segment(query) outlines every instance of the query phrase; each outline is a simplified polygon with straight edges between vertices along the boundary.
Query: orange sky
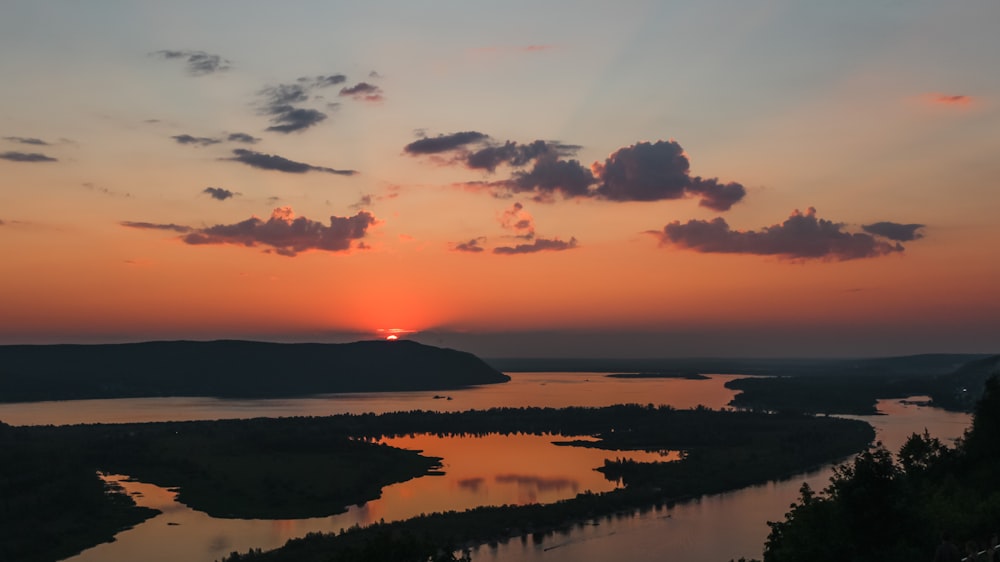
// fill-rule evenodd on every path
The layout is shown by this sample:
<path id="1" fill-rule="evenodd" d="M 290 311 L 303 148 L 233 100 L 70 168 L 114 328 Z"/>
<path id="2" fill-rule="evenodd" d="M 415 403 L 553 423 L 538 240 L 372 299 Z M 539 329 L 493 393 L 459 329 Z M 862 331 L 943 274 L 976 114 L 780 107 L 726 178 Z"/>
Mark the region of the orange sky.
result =
<path id="1" fill-rule="evenodd" d="M 943 351 L 995 352 L 1000 330 L 1000 240 L 996 234 L 999 79 L 988 71 L 998 46 L 990 25 L 1000 14 L 996 5 L 942 6 L 732 6 L 722 1 L 663 6 L 657 4 L 521 6 L 534 17 L 517 19 L 518 7 L 460 9 L 398 7 L 399 17 L 387 22 L 375 8 L 300 5 L 308 15 L 272 6 L 244 16 L 235 31 L 221 5 L 191 21 L 194 4 L 137 5 L 111 11 L 89 6 L 12 5 L 0 26 L 0 64 L 0 325 L 0 343 L 247 337 L 285 341 L 346 341 L 402 328 L 409 337 L 495 356 L 870 355 Z M 712 15 L 722 9 L 739 13 L 721 23 Z"/>

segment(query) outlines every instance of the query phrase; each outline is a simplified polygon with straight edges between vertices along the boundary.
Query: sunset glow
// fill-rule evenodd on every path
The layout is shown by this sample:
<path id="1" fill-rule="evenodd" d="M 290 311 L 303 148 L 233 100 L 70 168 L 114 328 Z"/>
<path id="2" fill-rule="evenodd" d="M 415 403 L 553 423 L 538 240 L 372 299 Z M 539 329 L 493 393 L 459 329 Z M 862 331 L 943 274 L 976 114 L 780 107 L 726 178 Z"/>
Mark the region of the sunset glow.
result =
<path id="1" fill-rule="evenodd" d="M 15 2 L 5 7 L 0 29 L 4 85 L 0 95 L 0 344 L 237 338 L 289 341 L 415 340 L 496 356 L 883 355 L 937 351 L 986 352 L 1000 341 L 1000 240 L 996 231 L 1000 142 L 1000 77 L 993 71 L 999 5 L 748 5 L 712 1 L 707 3 L 531 4 L 447 6 L 392 3 L 390 22 L 383 7 L 339 4 L 294 11 L 268 4 L 232 23 L 237 5 L 60 3 Z"/>

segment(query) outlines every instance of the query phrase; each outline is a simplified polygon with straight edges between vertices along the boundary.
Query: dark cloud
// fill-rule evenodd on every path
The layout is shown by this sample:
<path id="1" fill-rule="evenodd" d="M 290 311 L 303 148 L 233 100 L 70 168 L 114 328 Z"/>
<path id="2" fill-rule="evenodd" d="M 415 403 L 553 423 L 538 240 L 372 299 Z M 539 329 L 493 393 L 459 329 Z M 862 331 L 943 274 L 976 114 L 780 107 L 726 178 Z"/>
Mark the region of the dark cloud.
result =
<path id="1" fill-rule="evenodd" d="M 233 149 L 234 157 L 225 159 L 240 162 L 259 169 L 280 171 L 290 173 L 302 173 L 313 171 L 350 176 L 357 174 L 355 170 L 340 170 L 293 161 L 280 156 L 261 153 L 245 149 Z"/>
<path id="2" fill-rule="evenodd" d="M 475 131 L 466 131 L 433 137 L 422 138 L 412 142 L 404 147 L 405 152 L 412 155 L 416 155 L 433 154 L 455 150 L 469 144 L 486 140 L 490 137 L 483 133 Z"/>
<path id="3" fill-rule="evenodd" d="M 272 247 L 277 254 L 291 257 L 302 251 L 315 250 L 338 252 L 349 250 L 353 241 L 362 239 L 369 228 L 378 222 L 370 212 L 362 211 L 351 217 L 331 216 L 328 225 L 302 217 L 295 217 L 291 207 L 282 207 L 274 210 L 270 218 L 265 221 L 256 216 L 232 225 L 220 225 L 194 230 L 181 238 L 185 243 L 195 245 L 218 244 L 230 244 L 254 247 L 261 245 Z"/>
<path id="4" fill-rule="evenodd" d="M 404 151 L 412 155 L 451 153 L 451 162 L 494 173 L 500 165 L 515 168 L 509 178 L 487 182 L 470 182 L 465 185 L 489 188 L 498 197 L 504 192 L 517 193 L 534 192 L 534 201 L 551 202 L 557 193 L 564 198 L 595 198 L 613 201 L 650 201 L 698 197 L 700 205 L 718 211 L 728 210 L 745 196 L 746 189 L 737 182 L 724 183 L 716 179 L 690 175 L 689 161 L 681 146 L 674 141 L 641 142 L 615 151 L 602 163 L 596 162 L 588 168 L 572 157 L 580 150 L 580 146 L 540 139 L 524 145 L 514 141 L 496 142 L 485 134 L 473 130 L 417 140 L 405 146 Z"/>
<path id="5" fill-rule="evenodd" d="M 266 130 L 276 132 L 287 133 L 304 130 L 325 120 L 327 115 L 315 109 L 294 108 L 289 105 L 286 110 L 276 114 L 272 121 L 276 124 L 267 128 Z"/>
<path id="6" fill-rule="evenodd" d="M 514 167 L 522 167 L 533 161 L 544 158 L 554 160 L 559 157 L 573 155 L 581 147 L 540 140 L 527 144 L 519 144 L 513 141 L 507 141 L 502 144 L 487 146 L 469 153 L 465 158 L 465 164 L 469 167 L 475 169 L 485 169 L 492 172 L 500 165 L 504 164 Z"/>
<path id="7" fill-rule="evenodd" d="M 486 241 L 485 237 L 476 237 L 478 238 L 471 239 L 465 242 L 455 244 L 453 249 L 454 251 L 474 253 L 480 253 L 484 251 L 484 248 L 480 244 Z"/>
<path id="8" fill-rule="evenodd" d="M 175 135 L 170 138 L 174 139 L 179 144 L 201 146 L 206 146 L 222 142 L 221 139 L 206 137 L 197 137 L 187 134 L 183 134 L 179 135 Z"/>
<path id="9" fill-rule="evenodd" d="M 577 240 L 571 237 L 569 241 L 563 241 L 559 239 L 549 239 L 537 238 L 530 244 L 520 244 L 512 247 L 504 246 L 493 248 L 493 254 L 504 255 L 524 254 L 535 253 L 545 251 L 560 251 L 572 249 L 577 247 Z"/>
<path id="10" fill-rule="evenodd" d="M 12 151 L 9 151 L 0 153 L 0 159 L 2 159 L 17 162 L 31 162 L 35 163 L 42 162 L 54 162 L 58 161 L 57 159 L 40 153 L 27 153 Z"/>
<path id="11" fill-rule="evenodd" d="M 690 176 L 688 158 L 679 144 L 672 141 L 642 142 L 620 149 L 613 153 L 603 163 L 594 163 L 591 168 L 599 183 L 596 193 L 599 198 L 615 201 L 652 201 L 681 198 L 691 195 L 702 197 L 700 205 L 721 211 L 728 210 L 732 205 L 742 199 L 745 194 L 743 186 L 737 183 L 721 184 L 715 179 L 705 179 Z"/>
<path id="12" fill-rule="evenodd" d="M 233 197 L 237 194 L 227 189 L 215 187 L 206 187 L 202 192 L 210 195 L 214 199 L 222 201 Z"/>
<path id="13" fill-rule="evenodd" d="M 299 78 L 297 84 L 281 84 L 261 90 L 259 94 L 265 98 L 263 113 L 272 116 L 272 126 L 267 128 L 268 131 L 284 133 L 289 133 L 304 130 L 317 124 L 326 119 L 327 115 L 317 110 L 299 107 L 292 104 L 301 104 L 310 100 L 309 91 L 314 88 L 329 86 L 347 80 L 341 75 L 306 77 Z"/>
<path id="14" fill-rule="evenodd" d="M 924 228 L 924 224 L 903 224 L 885 221 L 866 225 L 862 225 L 862 229 L 870 234 L 876 235 L 897 241 L 912 241 L 922 238 L 924 235 L 916 230 Z"/>
<path id="15" fill-rule="evenodd" d="M 843 230 L 843 224 L 817 218 L 815 208 L 809 208 L 805 214 L 796 211 L 783 223 L 763 228 L 758 231 L 744 231 L 732 230 L 723 218 L 717 218 L 711 221 L 693 220 L 683 224 L 677 221 L 670 223 L 660 232 L 655 233 L 664 245 L 672 245 L 707 253 L 727 253 L 773 255 L 793 259 L 845 260 L 876 257 L 904 251 L 899 243 L 893 244 L 880 240 L 869 234 L 847 232 Z"/>
<path id="16" fill-rule="evenodd" d="M 257 138 L 245 133 L 232 133 L 228 135 L 227 140 L 233 142 L 238 142 L 248 144 L 254 144 L 258 143 L 261 139 Z"/>
<path id="17" fill-rule="evenodd" d="M 939 94 L 928 94 L 923 97 L 933 104 L 955 106 L 968 106 L 972 104 L 973 100 L 972 96 L 947 94 L 937 93 Z"/>
<path id="18" fill-rule="evenodd" d="M 342 88 L 339 93 L 340 96 L 347 96 L 355 99 L 367 101 L 380 101 L 383 97 L 383 93 L 380 87 L 366 82 L 359 82 L 353 86 Z"/>
<path id="19" fill-rule="evenodd" d="M 512 179 L 506 182 L 506 186 L 509 190 L 517 192 L 536 192 L 534 200 L 540 202 L 552 202 L 554 193 L 560 193 L 564 198 L 577 197 L 589 197 L 593 195 L 590 188 L 594 181 L 594 177 L 588 169 L 584 167 L 576 160 L 562 160 L 550 153 L 537 159 L 530 171 L 518 171 L 514 172 Z"/>
<path id="20" fill-rule="evenodd" d="M 188 72 L 193 75 L 205 75 L 228 70 L 230 62 L 218 55 L 207 53 L 203 51 L 181 50 L 160 50 L 152 54 L 167 59 L 183 59 L 186 65 Z"/>
<path id="21" fill-rule="evenodd" d="M 48 146 L 51 144 L 41 139 L 35 138 L 24 137 L 10 136 L 6 136 L 2 138 L 5 140 L 22 144 L 42 146 Z"/>
<path id="22" fill-rule="evenodd" d="M 190 227 L 171 223 L 169 224 L 164 224 L 144 222 L 127 221 L 123 221 L 119 224 L 124 227 L 139 229 L 160 230 L 171 231 L 181 233 L 188 233 L 194 230 Z"/>

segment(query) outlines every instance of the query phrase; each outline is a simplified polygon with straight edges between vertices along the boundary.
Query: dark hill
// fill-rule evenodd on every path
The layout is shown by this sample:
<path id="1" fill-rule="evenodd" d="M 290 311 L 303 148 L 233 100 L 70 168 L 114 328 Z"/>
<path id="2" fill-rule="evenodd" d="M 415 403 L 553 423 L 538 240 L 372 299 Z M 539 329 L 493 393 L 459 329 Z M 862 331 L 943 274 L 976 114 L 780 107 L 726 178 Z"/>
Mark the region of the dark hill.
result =
<path id="1" fill-rule="evenodd" d="M 340 392 L 361 392 L 452 389 L 474 385 L 505 382 L 510 378 L 468 353 L 405 341 L 363 341 L 346 344 L 286 344 L 240 341 L 219 341 L 203 342 L 183 341 L 96 345 L 32 345 L 0 346 L 0 402 L 163 396 L 274 397 Z"/>

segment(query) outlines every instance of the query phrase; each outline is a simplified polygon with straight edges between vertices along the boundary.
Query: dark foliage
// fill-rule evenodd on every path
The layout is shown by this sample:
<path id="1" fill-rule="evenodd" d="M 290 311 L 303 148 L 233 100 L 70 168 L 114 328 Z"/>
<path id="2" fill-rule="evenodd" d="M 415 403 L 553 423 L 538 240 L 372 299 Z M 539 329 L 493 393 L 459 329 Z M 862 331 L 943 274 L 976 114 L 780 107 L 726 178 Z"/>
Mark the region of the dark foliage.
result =
<path id="1" fill-rule="evenodd" d="M 913 434 L 896 457 L 880 446 L 870 449 L 836 470 L 829 486 L 819 495 L 804 486 L 799 501 L 792 505 L 784 520 L 772 523 L 764 557 L 765 562 L 809 560 L 815 562 L 848 560 L 868 561 L 932 559 L 939 540 L 946 533 L 964 543 L 969 541 L 980 551 L 1000 523 L 1000 489 L 995 482 L 1000 470 L 1000 384 L 993 378 L 986 383 L 983 395 L 975 410 L 973 425 L 954 449 L 949 449 L 928 434 Z"/>

